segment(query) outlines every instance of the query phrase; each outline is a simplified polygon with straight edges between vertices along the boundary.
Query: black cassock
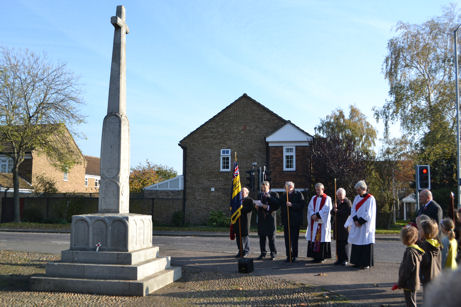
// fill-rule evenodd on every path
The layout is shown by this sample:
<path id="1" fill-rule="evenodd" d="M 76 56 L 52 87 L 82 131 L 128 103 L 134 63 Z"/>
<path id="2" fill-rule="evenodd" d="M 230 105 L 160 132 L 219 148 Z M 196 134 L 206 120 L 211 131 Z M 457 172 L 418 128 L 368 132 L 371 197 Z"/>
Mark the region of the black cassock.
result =
<path id="1" fill-rule="evenodd" d="M 289 210 L 290 232 L 288 234 L 288 217 L 287 212 L 288 212 L 286 204 L 287 200 L 286 193 L 283 193 L 281 199 L 280 197 L 282 223 L 284 227 L 284 235 L 286 251 L 286 256 L 289 257 L 289 234 L 290 234 L 291 245 L 292 253 L 292 257 L 298 257 L 298 250 L 299 230 L 301 225 L 303 221 L 303 212 L 306 205 L 303 194 L 298 191 L 294 191 L 288 194 L 288 199 L 292 204 Z"/>

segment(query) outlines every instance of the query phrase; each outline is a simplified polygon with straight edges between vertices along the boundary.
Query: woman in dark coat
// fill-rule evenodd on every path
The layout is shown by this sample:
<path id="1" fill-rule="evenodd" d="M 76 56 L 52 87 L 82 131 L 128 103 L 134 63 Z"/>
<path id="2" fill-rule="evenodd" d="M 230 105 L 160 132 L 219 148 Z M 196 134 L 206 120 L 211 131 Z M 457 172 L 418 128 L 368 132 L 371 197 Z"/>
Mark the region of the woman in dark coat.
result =
<path id="1" fill-rule="evenodd" d="M 336 240 L 336 247 L 337 261 L 333 264 L 338 265 L 347 265 L 348 259 L 346 247 L 347 247 L 348 233 L 348 229 L 344 228 L 344 225 L 351 212 L 351 202 L 346 196 L 346 192 L 343 188 L 339 188 L 336 192 L 337 198 L 336 203 L 331 211 L 334 236 Z"/>

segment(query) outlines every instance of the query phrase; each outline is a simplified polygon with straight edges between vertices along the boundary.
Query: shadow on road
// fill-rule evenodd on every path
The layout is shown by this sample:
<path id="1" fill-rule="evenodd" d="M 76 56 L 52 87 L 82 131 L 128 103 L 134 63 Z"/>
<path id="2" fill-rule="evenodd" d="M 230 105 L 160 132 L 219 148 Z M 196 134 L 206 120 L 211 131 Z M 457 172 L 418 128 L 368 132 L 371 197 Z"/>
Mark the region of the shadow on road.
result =
<path id="1" fill-rule="evenodd" d="M 325 290 L 331 291 L 346 298 L 355 305 L 400 306 L 404 305 L 404 297 L 401 290 L 391 291 L 394 282 L 382 282 L 379 278 L 383 276 L 382 271 L 390 271 L 386 264 L 379 264 L 370 270 L 359 270 L 349 266 L 337 266 L 332 264 L 333 260 L 330 260 L 326 263 L 318 264 L 304 258 L 293 263 L 286 263 L 284 258 L 280 257 L 273 261 L 267 260 L 254 260 L 254 266 L 255 270 L 251 274 L 257 276 L 268 276 L 277 277 L 320 287 Z M 171 258 L 174 265 L 222 273 L 226 273 L 232 275 L 238 272 L 238 259 L 232 256 L 222 255 L 217 255 L 190 257 L 182 255 Z M 421 293 L 418 293 L 418 302 L 422 303 Z M 260 294 L 248 293 L 248 295 L 262 295 Z M 211 278 L 215 278 L 215 275 L 207 275 Z M 373 283 L 374 279 L 375 275 L 377 282 Z M 393 276 L 393 272 L 388 273 Z"/>

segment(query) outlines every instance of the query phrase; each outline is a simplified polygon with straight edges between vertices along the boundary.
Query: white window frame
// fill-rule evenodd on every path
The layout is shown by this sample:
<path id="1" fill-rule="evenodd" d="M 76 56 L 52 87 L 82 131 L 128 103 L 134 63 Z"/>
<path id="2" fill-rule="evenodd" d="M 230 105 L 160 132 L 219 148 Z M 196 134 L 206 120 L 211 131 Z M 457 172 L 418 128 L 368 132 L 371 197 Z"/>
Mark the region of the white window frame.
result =
<path id="1" fill-rule="evenodd" d="M 223 172 L 227 172 L 231 171 L 231 150 L 229 149 L 221 149 L 220 152 L 220 171 Z M 225 166 L 223 162 L 226 159 L 228 159 L 228 168 L 224 168 L 223 166 Z"/>
<path id="2" fill-rule="evenodd" d="M 11 173 L 12 171 L 12 169 L 13 159 L 7 156 L 0 156 L 0 172 L 6 173 Z M 6 172 L 3 172 L 2 169 L 3 166 L 5 166 L 6 170 Z"/>
<path id="3" fill-rule="evenodd" d="M 286 171 L 296 171 L 296 147 L 294 146 L 283 146 L 283 170 Z M 292 156 L 293 160 L 293 165 L 291 168 L 287 167 L 287 157 L 290 157 L 288 156 Z M 286 152 L 291 149 L 292 149 L 292 152 Z"/>

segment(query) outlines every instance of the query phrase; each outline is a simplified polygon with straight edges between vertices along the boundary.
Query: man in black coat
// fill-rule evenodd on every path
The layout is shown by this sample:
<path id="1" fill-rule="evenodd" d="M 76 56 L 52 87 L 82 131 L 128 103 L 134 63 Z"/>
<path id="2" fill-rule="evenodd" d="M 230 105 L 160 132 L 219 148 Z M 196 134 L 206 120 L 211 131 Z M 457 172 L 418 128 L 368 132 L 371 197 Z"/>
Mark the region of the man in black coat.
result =
<path id="1" fill-rule="evenodd" d="M 419 197 L 421 206 L 416 215 L 417 216 L 419 216 L 423 214 L 428 216 L 433 220 L 439 225 L 443 217 L 443 213 L 442 209 L 439 204 L 434 201 L 432 195 L 431 191 L 427 189 L 420 191 Z"/>
<path id="2" fill-rule="evenodd" d="M 260 247 L 261 255 L 256 259 L 263 259 L 266 255 L 266 237 L 268 238 L 270 251 L 271 260 L 273 260 L 277 252 L 275 245 L 276 217 L 276 211 L 280 206 L 277 193 L 270 191 L 270 184 L 268 181 L 264 181 L 261 186 L 261 191 L 258 196 L 259 202 L 255 202 L 255 207 L 257 211 L 257 216 L 258 232 L 260 243 Z"/>
<path id="3" fill-rule="evenodd" d="M 241 216 L 237 220 L 235 224 L 233 224 L 233 231 L 235 234 L 235 239 L 239 250 L 235 257 L 244 257 L 248 255 L 250 250 L 249 237 L 249 232 L 252 212 L 254 204 L 253 199 L 248 197 L 249 191 L 245 186 L 242 190 L 242 199 L 243 197 L 242 203 Z M 240 239 L 239 235 L 240 231 L 239 230 L 241 226 L 242 237 L 243 255 L 241 255 L 240 250 Z M 239 225 L 241 219 L 241 224 Z"/>
<path id="4" fill-rule="evenodd" d="M 282 223 L 284 227 L 284 235 L 286 251 L 287 262 L 290 262 L 289 254 L 290 248 L 290 239 L 291 241 L 291 257 L 292 257 L 291 261 L 294 262 L 298 256 L 298 250 L 299 230 L 301 225 L 303 221 L 303 211 L 305 207 L 305 203 L 303 194 L 299 191 L 295 191 L 295 187 L 293 181 L 288 181 L 285 185 L 285 189 L 288 190 L 288 201 L 286 192 L 282 194 L 282 197 L 280 198 L 281 206 L 280 204 L 281 210 Z M 287 212 L 289 212 L 289 220 L 290 224 L 288 225 L 288 216 Z M 288 231 L 288 226 L 289 226 L 290 231 Z"/>
<path id="5" fill-rule="evenodd" d="M 348 229 L 344 228 L 344 225 L 351 212 L 351 202 L 346 196 L 346 192 L 343 188 L 339 188 L 336 193 L 337 197 L 336 203 L 331 211 L 332 217 L 332 221 L 334 232 L 334 236 L 336 240 L 336 247 L 337 261 L 333 264 L 338 265 L 347 265 L 348 260 L 346 247 L 348 238 Z"/>

